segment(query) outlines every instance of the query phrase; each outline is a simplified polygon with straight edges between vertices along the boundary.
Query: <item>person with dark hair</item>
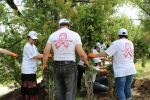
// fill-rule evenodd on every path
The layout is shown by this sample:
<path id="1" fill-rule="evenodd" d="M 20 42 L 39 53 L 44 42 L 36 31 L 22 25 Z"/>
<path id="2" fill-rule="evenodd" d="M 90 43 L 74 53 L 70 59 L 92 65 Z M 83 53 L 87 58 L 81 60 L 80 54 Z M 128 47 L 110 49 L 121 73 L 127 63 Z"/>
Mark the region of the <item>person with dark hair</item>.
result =
<path id="1" fill-rule="evenodd" d="M 18 57 L 18 54 L 12 52 L 6 49 L 0 48 L 0 53 L 1 53 L 13 56 L 14 57 Z"/>
<path id="2" fill-rule="evenodd" d="M 134 48 L 133 44 L 130 40 L 126 39 L 128 38 L 128 33 L 126 29 L 122 28 L 121 28 L 118 33 L 119 40 L 114 41 L 107 50 L 96 55 L 91 53 L 88 54 L 88 57 L 98 57 L 109 56 L 113 56 L 113 65 L 115 81 L 115 84 L 118 96 L 118 100 L 130 100 L 132 99 L 132 95 L 131 86 L 134 74 L 136 74 L 136 70 L 134 64 Z"/>
<path id="3" fill-rule="evenodd" d="M 83 62 L 88 66 L 89 66 L 86 54 L 83 49 L 82 46 L 81 38 L 80 38 L 79 34 L 71 30 L 70 29 L 70 25 L 68 20 L 66 19 L 60 19 L 59 22 L 59 30 L 58 30 L 51 34 L 45 47 L 44 51 L 43 64 L 43 68 L 46 68 L 47 66 L 48 58 L 47 54 L 53 49 L 54 55 L 54 74 L 55 78 L 56 94 L 56 100 L 75 100 L 75 97 L 77 85 L 77 71 L 75 52 L 76 51 Z"/>
<path id="4" fill-rule="evenodd" d="M 37 33 L 34 31 L 30 31 L 27 37 L 28 38 L 28 42 L 25 45 L 23 49 L 23 57 L 22 64 L 21 73 L 22 71 L 21 80 L 21 91 L 20 100 L 39 100 L 38 95 L 38 90 L 36 77 L 37 65 L 37 61 L 38 59 L 42 59 L 43 58 L 43 54 L 40 54 L 37 49 L 37 48 L 34 44 L 38 38 L 37 37 Z"/>

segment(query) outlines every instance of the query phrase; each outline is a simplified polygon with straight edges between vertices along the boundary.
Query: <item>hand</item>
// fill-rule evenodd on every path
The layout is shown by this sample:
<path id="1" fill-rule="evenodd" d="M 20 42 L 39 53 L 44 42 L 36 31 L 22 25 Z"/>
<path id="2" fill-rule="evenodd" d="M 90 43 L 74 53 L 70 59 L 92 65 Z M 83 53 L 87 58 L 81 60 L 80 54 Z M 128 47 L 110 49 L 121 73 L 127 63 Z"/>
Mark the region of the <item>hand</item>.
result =
<path id="1" fill-rule="evenodd" d="M 88 53 L 88 57 L 92 58 L 96 58 L 96 54 L 90 53 Z"/>
<path id="2" fill-rule="evenodd" d="M 89 62 L 87 61 L 86 60 L 85 64 L 88 68 L 89 66 Z"/>
<path id="3" fill-rule="evenodd" d="M 49 54 L 48 57 L 51 58 L 52 58 L 52 54 Z"/>
<path id="4" fill-rule="evenodd" d="M 47 65 L 43 65 L 42 67 L 42 71 L 43 70 L 48 67 Z"/>
<path id="5" fill-rule="evenodd" d="M 11 56 L 16 57 L 20 56 L 19 55 L 15 53 L 12 53 Z"/>

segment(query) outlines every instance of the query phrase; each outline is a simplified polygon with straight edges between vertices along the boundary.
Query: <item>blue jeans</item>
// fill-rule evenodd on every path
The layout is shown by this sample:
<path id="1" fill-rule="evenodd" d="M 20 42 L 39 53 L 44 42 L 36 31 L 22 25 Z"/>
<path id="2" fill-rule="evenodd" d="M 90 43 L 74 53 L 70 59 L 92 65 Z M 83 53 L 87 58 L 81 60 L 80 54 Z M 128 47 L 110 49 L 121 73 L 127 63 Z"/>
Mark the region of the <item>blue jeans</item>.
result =
<path id="1" fill-rule="evenodd" d="M 108 83 L 108 78 L 106 76 L 102 76 L 98 78 L 97 77 L 94 83 L 93 84 L 93 92 L 96 93 L 107 92 L 108 90 L 108 85 L 107 87 Z"/>
<path id="2" fill-rule="evenodd" d="M 119 77 L 115 78 L 115 84 L 118 96 L 118 100 L 126 100 L 126 98 L 132 98 L 131 86 L 133 78 L 134 75 L 127 75 L 129 76 Z"/>
<path id="3" fill-rule="evenodd" d="M 56 100 L 75 100 L 75 97 L 77 85 L 77 70 L 76 63 L 74 62 L 69 63 L 65 64 L 61 63 L 54 63 L 54 72 L 55 78 L 56 94 Z"/>

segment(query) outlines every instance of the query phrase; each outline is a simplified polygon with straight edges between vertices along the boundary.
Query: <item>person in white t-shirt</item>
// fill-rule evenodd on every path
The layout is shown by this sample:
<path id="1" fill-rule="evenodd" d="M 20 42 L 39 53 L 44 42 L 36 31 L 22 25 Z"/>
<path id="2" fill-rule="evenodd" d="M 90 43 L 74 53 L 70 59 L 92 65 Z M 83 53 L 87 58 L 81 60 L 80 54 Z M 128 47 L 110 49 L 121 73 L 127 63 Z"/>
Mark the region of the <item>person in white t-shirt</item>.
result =
<path id="1" fill-rule="evenodd" d="M 14 57 L 18 57 L 18 54 L 12 52 L 6 49 L 0 48 L 0 53 L 1 53 L 13 56 Z"/>
<path id="2" fill-rule="evenodd" d="M 23 55 L 22 64 L 21 73 L 22 71 L 21 80 L 21 91 L 20 100 L 27 100 L 28 97 L 28 100 L 38 100 L 38 90 L 36 78 L 37 65 L 37 61 L 38 59 L 42 59 L 43 58 L 43 54 L 40 54 L 37 49 L 37 48 L 34 44 L 38 38 L 37 37 L 37 33 L 34 31 L 30 31 L 27 37 L 28 38 L 28 42 L 25 45 L 23 49 Z"/>
<path id="3" fill-rule="evenodd" d="M 136 74 L 136 70 L 134 64 L 134 48 L 133 44 L 130 40 L 126 39 L 128 38 L 128 33 L 126 29 L 122 28 L 121 28 L 118 33 L 119 40 L 114 41 L 107 50 L 96 55 L 91 53 L 88 54 L 88 57 L 96 57 L 109 56 L 113 56 L 113 67 L 115 80 L 115 84 L 119 100 L 130 100 L 132 99 L 132 95 L 131 86 L 134 74 Z"/>
<path id="4" fill-rule="evenodd" d="M 100 66 L 100 62 L 101 62 L 99 58 L 94 58 L 94 64 L 93 69 L 97 71 L 98 72 L 94 74 L 93 75 L 93 93 L 97 93 L 106 92 L 108 91 L 108 85 L 107 87 L 108 83 L 108 79 L 106 75 L 110 74 L 108 73 L 110 72 L 106 70 L 105 67 L 106 66 Z M 105 75 L 98 77 L 96 77 L 97 73 L 106 74 Z M 85 86 L 88 86 L 88 83 L 85 79 Z M 86 75 L 85 78 L 86 80 Z"/>
<path id="5" fill-rule="evenodd" d="M 48 40 L 44 50 L 43 63 L 43 68 L 47 66 L 48 57 L 47 55 L 51 50 L 52 49 L 54 53 L 54 57 L 53 55 L 54 61 L 54 74 L 55 78 L 56 94 L 56 100 L 73 100 L 75 99 L 77 80 L 77 69 L 75 55 L 75 53 L 76 49 L 79 56 L 84 63 L 89 66 L 87 59 L 86 53 L 84 51 L 82 47 L 82 43 L 79 34 L 71 30 L 70 29 L 70 24 L 68 20 L 66 19 L 60 19 L 59 22 L 59 30 L 58 30 L 51 34 Z"/>

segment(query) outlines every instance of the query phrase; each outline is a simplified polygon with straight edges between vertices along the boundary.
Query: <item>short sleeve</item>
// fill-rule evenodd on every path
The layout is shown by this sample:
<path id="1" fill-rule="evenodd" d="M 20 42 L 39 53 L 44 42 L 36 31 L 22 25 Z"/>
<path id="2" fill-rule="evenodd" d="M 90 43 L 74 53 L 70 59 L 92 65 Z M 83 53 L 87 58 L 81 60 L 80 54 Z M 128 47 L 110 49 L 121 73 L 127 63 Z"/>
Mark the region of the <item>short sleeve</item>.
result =
<path id="1" fill-rule="evenodd" d="M 24 50 L 29 57 L 30 58 L 32 58 L 38 55 L 39 53 L 37 50 L 36 46 L 33 46 L 32 48 L 29 46 L 25 46 Z"/>
<path id="2" fill-rule="evenodd" d="M 114 55 L 116 52 L 116 48 L 115 43 L 112 43 L 110 46 L 105 52 L 110 56 Z"/>
<path id="3" fill-rule="evenodd" d="M 78 33 L 76 33 L 76 46 L 78 44 L 82 44 L 81 39 Z"/>
<path id="4" fill-rule="evenodd" d="M 51 40 L 52 36 L 53 35 L 50 35 L 47 42 L 48 43 L 52 44 L 52 38 Z"/>

